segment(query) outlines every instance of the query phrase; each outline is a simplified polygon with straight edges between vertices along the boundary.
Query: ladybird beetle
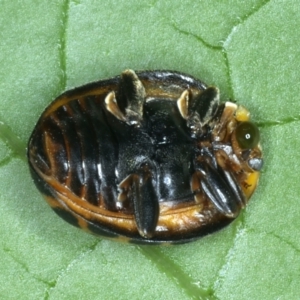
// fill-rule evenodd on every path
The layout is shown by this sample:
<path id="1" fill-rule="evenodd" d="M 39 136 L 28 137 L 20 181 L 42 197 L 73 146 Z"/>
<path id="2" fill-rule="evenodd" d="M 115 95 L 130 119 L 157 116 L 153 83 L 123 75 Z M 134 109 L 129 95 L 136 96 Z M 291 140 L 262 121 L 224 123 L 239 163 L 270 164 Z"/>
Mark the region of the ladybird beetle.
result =
<path id="1" fill-rule="evenodd" d="M 248 109 L 231 102 L 219 103 L 219 90 L 188 75 L 172 71 L 141 71 L 125 70 L 120 76 L 87 84 L 64 93 L 51 103 L 42 114 L 30 138 L 28 145 L 28 158 L 32 176 L 37 186 L 55 212 L 67 221 L 89 232 L 103 236 L 136 243 L 151 244 L 187 242 L 221 229 L 236 218 L 255 190 L 263 163 L 258 128 L 250 120 Z"/>

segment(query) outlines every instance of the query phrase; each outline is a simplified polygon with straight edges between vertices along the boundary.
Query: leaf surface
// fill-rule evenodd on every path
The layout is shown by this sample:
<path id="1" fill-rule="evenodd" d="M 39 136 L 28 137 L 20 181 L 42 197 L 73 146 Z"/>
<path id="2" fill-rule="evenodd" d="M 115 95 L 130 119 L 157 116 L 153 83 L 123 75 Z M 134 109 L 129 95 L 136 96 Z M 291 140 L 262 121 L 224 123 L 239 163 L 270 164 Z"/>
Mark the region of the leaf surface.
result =
<path id="1" fill-rule="evenodd" d="M 0 12 L 0 192 L 0 256 L 0 299 L 272 299 L 300 299 L 300 237 L 299 183 L 300 139 L 300 104 L 298 93 L 300 62 L 300 7 L 297 1 L 262 0 L 196 1 L 153 1 L 101 1 L 92 0 L 16 1 L 2 0 Z M 171 247 L 151 247 L 121 244 L 92 236 L 68 225 L 53 213 L 36 189 L 29 174 L 26 157 L 26 144 L 34 125 L 44 108 L 64 90 L 95 80 L 117 75 L 126 68 L 139 69 L 171 69 L 188 73 L 220 88 L 222 100 L 234 99 L 248 108 L 260 128 L 265 162 L 259 187 L 245 211 L 226 229 L 193 243 Z"/>

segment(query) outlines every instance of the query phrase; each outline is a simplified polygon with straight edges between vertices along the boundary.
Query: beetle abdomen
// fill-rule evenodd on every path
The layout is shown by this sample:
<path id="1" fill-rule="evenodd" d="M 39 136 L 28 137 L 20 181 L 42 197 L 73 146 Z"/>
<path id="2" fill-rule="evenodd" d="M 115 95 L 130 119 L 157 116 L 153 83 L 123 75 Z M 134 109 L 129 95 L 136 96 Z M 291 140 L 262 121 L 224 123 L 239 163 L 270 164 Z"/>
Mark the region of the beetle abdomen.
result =
<path id="1" fill-rule="evenodd" d="M 100 205 L 101 186 L 105 191 L 109 202 L 109 197 L 115 195 L 116 190 L 115 175 L 115 167 L 117 160 L 117 151 L 116 142 L 106 121 L 101 107 L 101 103 L 95 101 L 95 97 L 89 97 L 85 99 L 73 100 L 54 111 L 41 121 L 40 126 L 38 127 L 32 140 L 31 151 L 35 153 L 36 157 L 35 164 L 47 175 L 57 179 L 62 184 L 63 184 L 78 196 L 95 205 Z"/>

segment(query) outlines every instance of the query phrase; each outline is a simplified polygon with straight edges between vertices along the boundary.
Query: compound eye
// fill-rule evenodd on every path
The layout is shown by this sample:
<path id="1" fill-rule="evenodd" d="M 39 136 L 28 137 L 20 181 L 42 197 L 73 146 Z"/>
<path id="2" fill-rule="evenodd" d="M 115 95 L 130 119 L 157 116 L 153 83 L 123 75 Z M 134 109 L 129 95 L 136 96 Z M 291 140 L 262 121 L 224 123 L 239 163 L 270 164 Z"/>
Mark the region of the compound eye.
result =
<path id="1" fill-rule="evenodd" d="M 236 134 L 236 138 L 239 145 L 242 149 L 251 149 L 253 148 L 259 143 L 260 137 L 259 131 L 257 127 L 254 123 L 247 121 L 246 122 L 242 122 L 237 126 L 235 134 Z"/>

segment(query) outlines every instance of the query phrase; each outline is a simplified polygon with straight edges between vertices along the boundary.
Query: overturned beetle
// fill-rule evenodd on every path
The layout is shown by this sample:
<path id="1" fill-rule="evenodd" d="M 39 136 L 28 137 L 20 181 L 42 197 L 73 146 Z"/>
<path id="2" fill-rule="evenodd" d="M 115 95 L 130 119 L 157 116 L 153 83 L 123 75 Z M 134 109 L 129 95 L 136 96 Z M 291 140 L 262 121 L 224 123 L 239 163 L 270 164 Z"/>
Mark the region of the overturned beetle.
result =
<path id="1" fill-rule="evenodd" d="M 230 223 L 245 206 L 256 187 L 263 163 L 258 128 L 249 121 L 249 112 L 243 107 L 231 102 L 220 103 L 218 88 L 208 87 L 202 82 L 188 75 L 171 71 L 149 71 L 135 72 L 127 69 L 120 76 L 96 82 L 65 92 L 49 105 L 41 116 L 30 138 L 28 146 L 28 158 L 31 172 L 37 186 L 53 209 L 62 217 L 71 223 L 93 233 L 130 242 L 154 244 L 187 242 L 217 230 Z"/>

